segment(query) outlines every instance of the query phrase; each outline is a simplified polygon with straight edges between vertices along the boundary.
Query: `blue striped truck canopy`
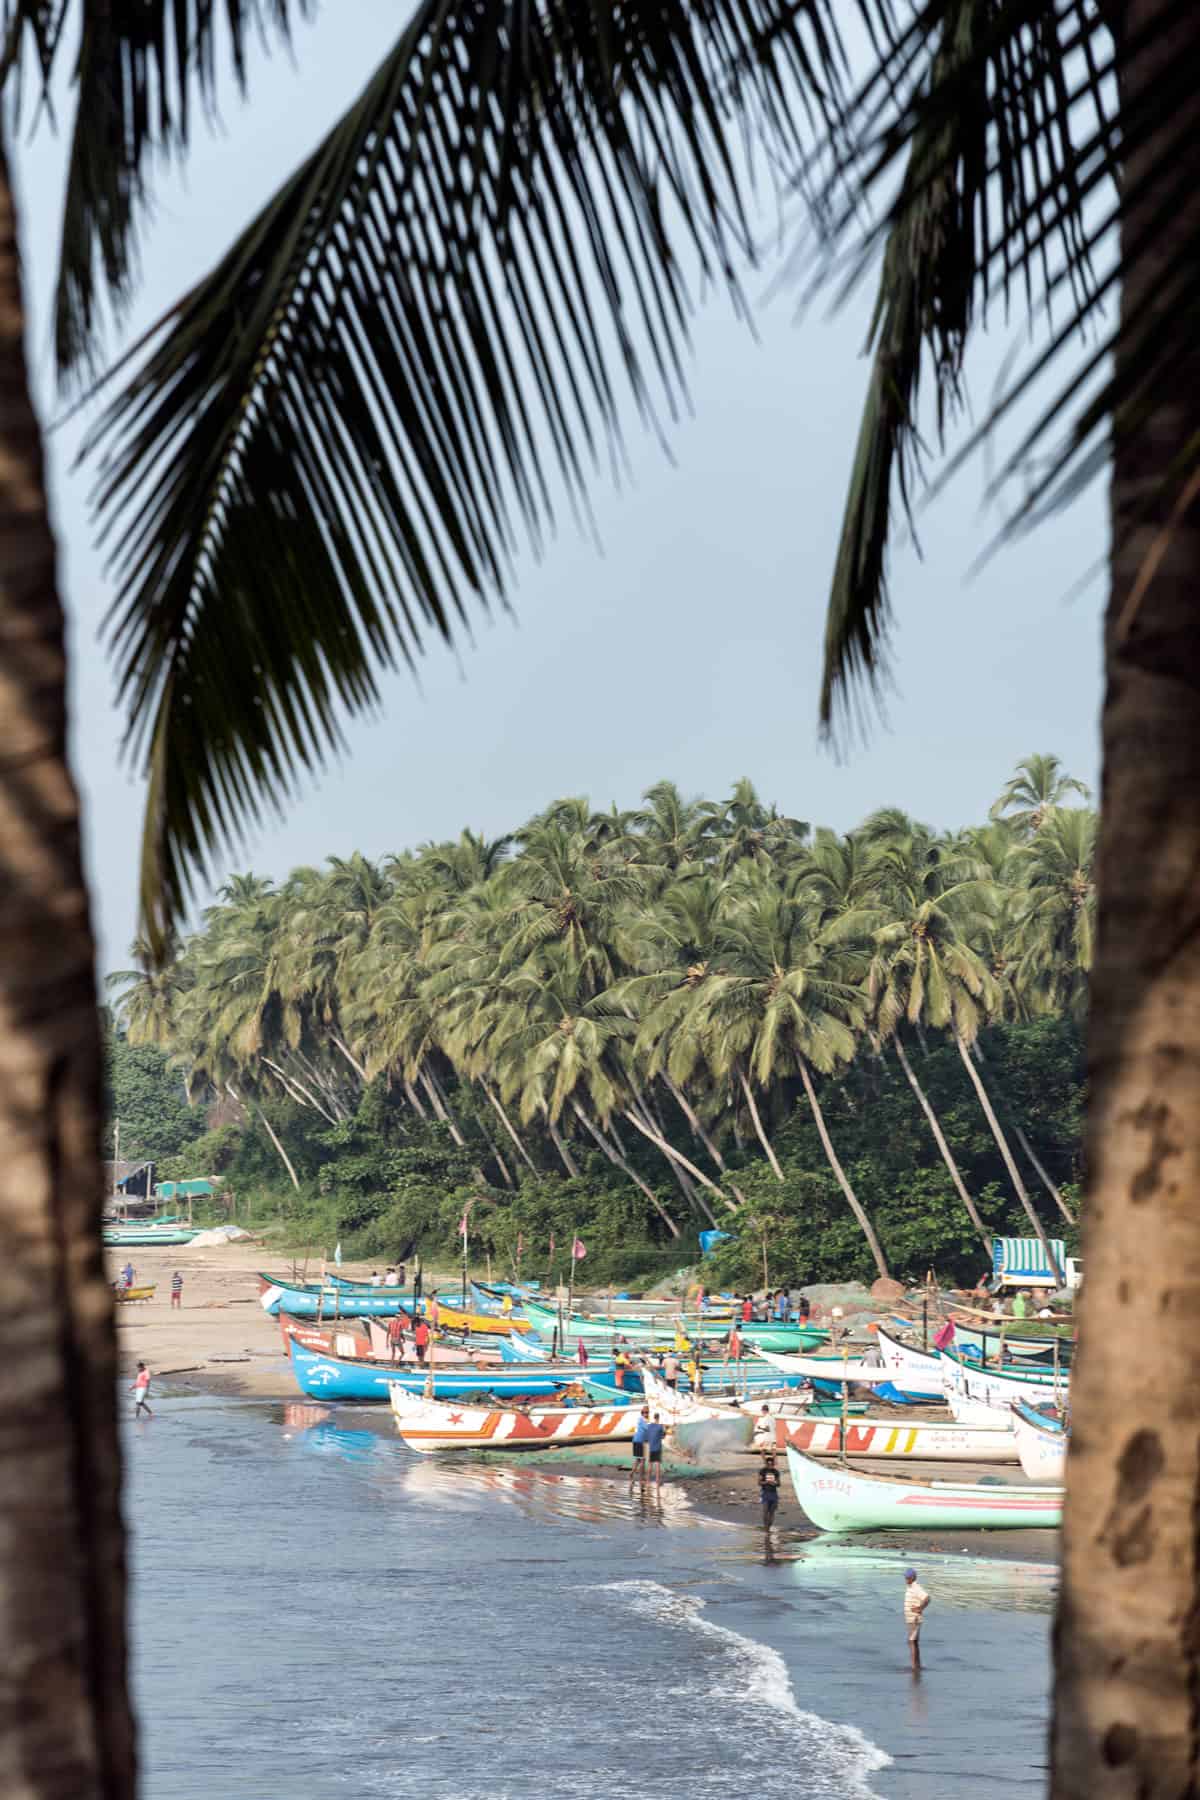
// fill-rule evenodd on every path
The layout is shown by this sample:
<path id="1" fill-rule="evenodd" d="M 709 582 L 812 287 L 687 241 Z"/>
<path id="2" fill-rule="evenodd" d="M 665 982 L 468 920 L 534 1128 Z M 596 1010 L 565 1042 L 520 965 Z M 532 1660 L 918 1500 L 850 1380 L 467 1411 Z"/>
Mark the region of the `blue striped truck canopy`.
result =
<path id="1" fill-rule="evenodd" d="M 996 1237 L 993 1241 L 993 1273 L 995 1278 L 1009 1284 L 1051 1284 L 1057 1287 L 1063 1285 L 1066 1269 L 1065 1241 L 1051 1238 L 1049 1242 L 1056 1268 L 1048 1267 L 1040 1241 L 1034 1238 Z"/>

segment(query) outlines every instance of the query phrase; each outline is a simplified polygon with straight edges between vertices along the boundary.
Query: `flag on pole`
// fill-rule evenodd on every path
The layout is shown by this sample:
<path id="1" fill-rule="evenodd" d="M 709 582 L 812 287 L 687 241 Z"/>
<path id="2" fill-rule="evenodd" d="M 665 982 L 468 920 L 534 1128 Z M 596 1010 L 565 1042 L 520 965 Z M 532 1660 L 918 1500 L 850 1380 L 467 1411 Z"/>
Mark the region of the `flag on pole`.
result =
<path id="1" fill-rule="evenodd" d="M 336 1266 L 340 1268 L 342 1264 L 342 1247 L 341 1249 L 340 1239 L 336 1245 L 333 1259 Z"/>
<path id="2" fill-rule="evenodd" d="M 460 1220 L 458 1228 L 459 1235 L 466 1239 L 468 1235 L 468 1212 L 465 1210 Z"/>
<path id="3" fill-rule="evenodd" d="M 585 1244 L 577 1237 L 573 1240 L 571 1253 L 574 1260 L 582 1260 L 587 1254 Z"/>
<path id="4" fill-rule="evenodd" d="M 555 1238 L 553 1233 L 551 1233 L 549 1241 L 549 1253 L 551 1257 L 553 1257 L 555 1248 Z"/>

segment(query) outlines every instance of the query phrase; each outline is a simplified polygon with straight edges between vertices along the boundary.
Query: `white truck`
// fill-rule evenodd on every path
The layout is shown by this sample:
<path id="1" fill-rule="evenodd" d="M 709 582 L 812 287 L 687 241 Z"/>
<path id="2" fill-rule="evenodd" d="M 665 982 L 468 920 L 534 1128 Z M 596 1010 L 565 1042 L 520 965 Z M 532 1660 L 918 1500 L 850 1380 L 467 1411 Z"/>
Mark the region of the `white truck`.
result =
<path id="1" fill-rule="evenodd" d="M 1048 1265 L 1040 1240 L 1033 1238 L 995 1237 L 993 1241 L 993 1281 L 999 1289 L 1042 1288 L 1052 1292 L 1061 1288 L 1078 1289 L 1082 1281 L 1082 1264 L 1080 1259 L 1066 1256 L 1064 1240 L 1048 1239 L 1055 1267 Z"/>

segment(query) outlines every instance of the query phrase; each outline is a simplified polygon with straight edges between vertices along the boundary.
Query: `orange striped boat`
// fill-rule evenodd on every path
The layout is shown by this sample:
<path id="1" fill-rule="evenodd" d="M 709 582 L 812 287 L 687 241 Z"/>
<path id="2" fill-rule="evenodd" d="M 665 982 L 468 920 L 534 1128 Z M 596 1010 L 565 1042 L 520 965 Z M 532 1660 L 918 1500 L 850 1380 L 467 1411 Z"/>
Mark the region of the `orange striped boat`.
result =
<path id="1" fill-rule="evenodd" d="M 422 1453 L 457 1448 L 532 1449 L 561 1445 L 578 1445 L 631 1440 L 640 1414 L 636 1404 L 601 1409 L 549 1407 L 527 1409 L 490 1409 L 415 1396 L 392 1384 L 389 1399 L 399 1432 L 409 1447 Z"/>

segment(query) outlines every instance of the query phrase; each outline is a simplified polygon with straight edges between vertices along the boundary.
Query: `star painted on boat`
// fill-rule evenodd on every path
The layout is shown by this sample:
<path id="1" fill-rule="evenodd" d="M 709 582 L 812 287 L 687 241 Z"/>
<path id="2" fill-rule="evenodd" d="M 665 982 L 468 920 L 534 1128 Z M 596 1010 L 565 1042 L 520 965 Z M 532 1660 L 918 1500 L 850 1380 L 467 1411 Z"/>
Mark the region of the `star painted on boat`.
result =
<path id="1" fill-rule="evenodd" d="M 458 1424 L 463 1422 L 464 1415 L 460 1413 L 451 1413 L 449 1416 L 449 1423 Z"/>

